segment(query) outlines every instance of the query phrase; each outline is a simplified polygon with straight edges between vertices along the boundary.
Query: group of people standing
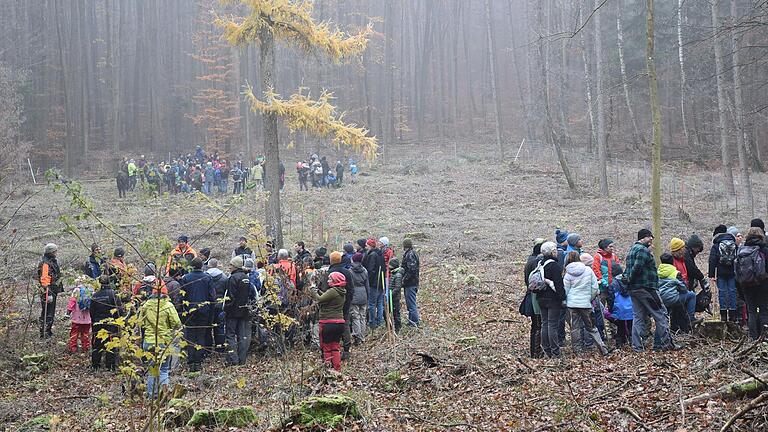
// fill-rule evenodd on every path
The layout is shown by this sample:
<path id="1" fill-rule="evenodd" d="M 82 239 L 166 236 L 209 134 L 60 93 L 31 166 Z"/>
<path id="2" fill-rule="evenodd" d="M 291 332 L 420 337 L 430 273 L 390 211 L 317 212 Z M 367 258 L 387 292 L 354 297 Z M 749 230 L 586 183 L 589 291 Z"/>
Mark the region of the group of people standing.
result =
<path id="1" fill-rule="evenodd" d="M 744 234 L 736 227 L 717 226 L 713 233 L 706 276 L 697 266 L 696 258 L 704 249 L 704 242 L 695 233 L 686 240 L 677 237 L 670 239 L 668 251 L 660 255 L 658 264 L 651 251 L 655 236 L 648 229 L 641 229 L 622 263 L 615 251 L 615 242 L 608 238 L 599 240 L 595 254 L 585 253 L 584 243 L 579 234 L 557 228 L 553 241 L 537 238 L 524 269 L 526 294 L 520 306 L 520 313 L 531 318 L 530 353 L 532 357 L 559 357 L 566 342 L 566 324 L 570 323 L 570 337 L 572 349 L 575 354 L 597 347 L 603 355 L 609 355 L 614 349 L 629 345 L 635 351 L 644 351 L 654 321 L 653 350 L 675 350 L 683 347 L 673 339 L 674 333 L 691 331 L 703 319 L 695 314 L 711 311 L 711 286 L 716 286 L 720 308 L 719 319 L 748 326 L 749 337 L 756 340 L 768 325 L 768 248 L 762 219 L 753 219 L 749 230 Z M 613 348 L 608 345 L 608 339 L 614 339 Z"/>
<path id="2" fill-rule="evenodd" d="M 134 190 L 139 181 L 148 184 L 157 195 L 164 191 L 173 194 L 198 191 L 210 196 L 216 194 L 230 194 L 230 182 L 232 195 L 242 194 L 246 189 L 265 187 L 266 173 L 266 165 L 264 156 L 259 156 L 250 164 L 241 161 L 231 164 L 215 152 L 208 155 L 199 145 L 194 154 L 181 155 L 167 162 L 155 162 L 148 159 L 143 155 L 137 160 L 124 157 L 118 167 L 116 178 L 119 197 L 123 199 L 129 191 Z M 279 165 L 281 189 L 285 186 L 285 166 L 281 161 Z"/>
<path id="3" fill-rule="evenodd" d="M 309 183 L 314 188 L 338 188 L 342 186 L 345 172 L 345 167 L 341 160 L 337 160 L 333 169 L 325 156 L 320 157 L 316 154 L 311 154 L 307 159 L 297 162 L 296 167 L 299 183 L 300 190 L 309 190 Z M 352 183 L 356 182 L 358 171 L 357 164 L 353 158 L 349 158 L 348 165 Z"/>
<path id="4" fill-rule="evenodd" d="M 419 326 L 420 320 L 416 300 L 419 282 L 419 258 L 410 239 L 404 239 L 402 260 L 397 259 L 387 237 L 363 239 L 344 245 L 343 251 L 328 252 L 325 247 L 316 248 L 314 256 L 307 251 L 303 242 L 295 243 L 292 254 L 285 249 L 276 250 L 271 240 L 253 252 L 244 236 L 226 258 L 230 264 L 223 270 L 209 248 L 194 250 L 187 236 L 180 235 L 176 246 L 162 265 L 144 262 L 143 275 L 135 276 L 134 267 L 126 263 L 124 249 L 119 247 L 107 258 L 95 243 L 67 300 L 67 315 L 71 320 L 69 350 L 74 353 L 80 349 L 91 352 L 91 367 L 99 369 L 103 363 L 108 370 L 116 370 L 118 349 L 107 345 L 121 332 L 130 331 L 141 335 L 141 346 L 150 359 L 149 365 L 158 364 L 158 374 L 147 373 L 147 395 L 157 396 L 161 387 L 168 384 L 172 365 L 179 356 L 181 339 L 186 342 L 185 353 L 189 371 L 201 371 L 205 358 L 216 352 L 222 353 L 228 365 L 243 365 L 246 361 L 253 337 L 264 344 L 256 317 L 266 308 L 275 308 L 296 320 L 298 326 L 305 326 L 310 338 L 321 351 L 325 364 L 340 371 L 341 359 L 349 359 L 351 346 L 363 343 L 367 329 L 377 329 L 386 320 L 397 333 L 401 329 L 400 306 L 403 290 L 408 313 L 406 325 Z M 41 306 L 40 335 L 44 340 L 52 336 L 57 296 L 65 291 L 60 267 L 57 259 L 58 247 L 52 243 L 45 246 L 44 254 L 38 266 Z M 136 329 L 117 326 L 117 318 L 136 316 Z M 277 301 L 269 300 L 269 286 L 275 287 Z"/>

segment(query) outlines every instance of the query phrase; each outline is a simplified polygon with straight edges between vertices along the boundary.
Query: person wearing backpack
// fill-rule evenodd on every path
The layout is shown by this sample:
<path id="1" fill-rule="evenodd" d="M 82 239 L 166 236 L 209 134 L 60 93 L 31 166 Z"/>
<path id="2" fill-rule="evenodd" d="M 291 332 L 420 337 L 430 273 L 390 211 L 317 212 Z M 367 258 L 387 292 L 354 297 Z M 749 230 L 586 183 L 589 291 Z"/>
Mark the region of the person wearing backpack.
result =
<path id="1" fill-rule="evenodd" d="M 738 317 L 736 311 L 736 282 L 734 268 L 737 252 L 736 238 L 734 233 L 728 232 L 725 225 L 719 225 L 714 230 L 712 244 L 709 257 L 708 276 L 712 282 L 717 285 L 720 310 L 720 317 L 721 321 L 737 321 Z M 738 233 L 738 229 L 734 230 Z"/>
<path id="2" fill-rule="evenodd" d="M 93 293 L 93 289 L 89 286 L 85 284 L 85 277 L 81 276 L 76 279 L 74 288 L 68 301 L 67 310 L 71 320 L 71 324 L 70 337 L 68 346 L 70 353 L 77 353 L 79 339 L 83 353 L 90 351 L 90 341 L 91 319 L 90 310 Z"/>
<path id="3" fill-rule="evenodd" d="M 119 297 L 114 291 L 108 275 L 102 274 L 99 278 L 100 289 L 92 294 L 90 311 L 92 326 L 91 357 L 91 365 L 94 370 L 100 369 L 102 356 L 105 356 L 105 366 L 107 370 L 114 371 L 116 366 L 117 349 L 112 349 L 108 350 L 106 346 L 118 333 L 118 327 L 110 321 L 119 318 L 123 312 L 122 303 Z M 106 333 L 105 337 L 98 335 L 103 329 Z"/>
<path id="4" fill-rule="evenodd" d="M 674 258 L 670 253 L 663 253 L 660 258 L 660 263 L 658 267 L 659 287 L 659 294 L 670 315 L 670 324 L 672 332 L 678 329 L 684 332 L 689 332 L 691 323 L 693 319 L 690 312 L 695 311 L 696 296 L 688 290 L 680 273 L 673 264 Z"/>
<path id="5" fill-rule="evenodd" d="M 541 341 L 542 349 L 548 358 L 555 358 L 560 357 L 560 347 L 558 335 L 558 324 L 561 312 L 566 299 L 562 275 L 562 268 L 557 260 L 558 249 L 556 244 L 552 242 L 545 242 L 541 247 L 541 255 L 536 268 L 532 273 L 529 279 L 529 290 L 537 294 L 537 300 L 541 309 L 542 322 Z"/>
<path id="6" fill-rule="evenodd" d="M 531 358 L 541 358 L 543 355 L 541 344 L 541 311 L 536 298 L 536 294 L 527 290 L 530 280 L 530 276 L 536 267 L 539 261 L 541 252 L 541 247 L 544 242 L 544 238 L 536 238 L 534 242 L 532 253 L 528 258 L 523 272 L 526 289 L 526 293 L 520 306 L 519 311 L 521 315 L 531 318 L 530 335 L 530 354 Z"/>
<path id="7" fill-rule="evenodd" d="M 764 231 L 758 227 L 751 227 L 747 233 L 744 245 L 739 248 L 735 266 L 736 280 L 743 293 L 747 307 L 749 335 L 752 340 L 757 340 L 764 330 L 763 326 L 768 325 L 768 251 L 766 247 Z"/>

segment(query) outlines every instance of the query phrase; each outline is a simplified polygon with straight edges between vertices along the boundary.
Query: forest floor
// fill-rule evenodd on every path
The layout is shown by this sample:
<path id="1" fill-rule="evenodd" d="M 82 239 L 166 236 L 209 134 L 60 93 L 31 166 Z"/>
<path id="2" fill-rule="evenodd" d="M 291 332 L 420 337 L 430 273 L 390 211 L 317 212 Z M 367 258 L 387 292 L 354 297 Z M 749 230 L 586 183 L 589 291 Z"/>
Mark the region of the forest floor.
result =
<path id="1" fill-rule="evenodd" d="M 716 431 L 748 401 L 713 398 L 688 405 L 680 401 L 768 370 L 764 346 L 736 360 L 733 352 L 750 344 L 740 345 L 738 337 L 721 341 L 688 336 L 678 338 L 688 346 L 681 351 L 663 353 L 618 351 L 606 358 L 593 354 L 575 358 L 567 348 L 561 361 L 528 358 L 528 320 L 516 312 L 524 292 L 521 271 L 535 237 L 552 237 L 556 226 L 581 233 L 587 251 L 594 252 L 599 238 L 613 237 L 623 258 L 638 229 L 650 225 L 650 207 L 643 164 L 625 163 L 611 169 L 611 197 L 601 198 L 583 158 L 572 160 L 582 192 L 570 192 L 553 158 L 527 149 L 518 163 L 499 164 L 490 153 L 475 152 L 472 157 L 454 157 L 452 149 L 425 145 L 417 150 L 405 146 L 387 150 L 398 158 L 365 170 L 358 183 L 338 189 L 299 193 L 290 169 L 284 200 L 286 242 L 303 239 L 313 248 L 321 239 L 331 247 L 362 237 L 388 235 L 399 257 L 405 233 L 415 233 L 423 267 L 419 299 L 423 326 L 417 330 L 407 328 L 392 342 L 383 331 L 374 332 L 343 366 L 341 378 L 330 378 L 319 368 L 318 353 L 298 348 L 281 359 L 253 354 L 244 367 L 224 368 L 220 358 L 208 362 L 202 375 L 190 379 L 183 370 L 172 372 L 172 382 L 186 386 L 196 409 L 251 405 L 259 416 L 253 431 L 279 427 L 291 404 L 310 394 L 343 393 L 355 399 L 364 418 L 345 427 L 358 430 L 601 430 Z M 87 354 L 67 355 L 68 321 L 56 321 L 54 342 L 46 345 L 37 339 L 34 318 L 40 312 L 36 304 L 5 317 L 5 333 L 0 335 L 0 430 L 19 430 L 24 423 L 40 415 L 56 414 L 59 430 L 141 430 L 149 412 L 143 404 L 129 401 L 121 391 L 121 381 L 106 372 L 91 373 Z M 83 182 L 101 218 L 113 223 L 115 231 L 137 243 L 161 234 L 174 239 L 181 231 L 196 239 L 195 247 L 211 246 L 214 255 L 227 256 L 241 232 L 237 226 L 212 225 L 219 212 L 203 200 L 179 196 L 152 198 L 137 192 L 122 200 L 117 199 L 113 180 Z M 29 285 L 42 245 L 49 241 L 58 242 L 64 264 L 80 264 L 88 252 L 74 236 L 63 233 L 59 215 L 70 212 L 67 198 L 47 188 L 24 203 L 6 229 L 11 252 L 2 257 L 6 268 L 13 268 L 17 303 L 32 304 Z M 664 206 L 664 240 L 697 232 L 707 243 L 713 226 L 722 222 L 748 226 L 749 212 L 736 213 L 736 206 L 708 185 L 717 177 L 694 166 L 666 167 Z M 76 222 L 85 244 L 98 240 L 106 252 L 122 242 L 91 220 Z M 52 363 L 47 373 L 29 374 L 14 359 L 23 353 L 50 352 Z M 768 417 L 765 407 L 736 422 L 737 430 L 758 430 Z M 262 214 L 261 195 L 252 191 L 237 212 L 250 218 Z M 768 178 L 763 174 L 754 178 L 756 196 L 767 197 Z M 7 218 L 25 199 L 23 194 L 5 203 Z M 696 260 L 701 268 L 706 268 L 706 252 Z M 136 255 L 129 251 L 127 261 L 136 261 Z"/>

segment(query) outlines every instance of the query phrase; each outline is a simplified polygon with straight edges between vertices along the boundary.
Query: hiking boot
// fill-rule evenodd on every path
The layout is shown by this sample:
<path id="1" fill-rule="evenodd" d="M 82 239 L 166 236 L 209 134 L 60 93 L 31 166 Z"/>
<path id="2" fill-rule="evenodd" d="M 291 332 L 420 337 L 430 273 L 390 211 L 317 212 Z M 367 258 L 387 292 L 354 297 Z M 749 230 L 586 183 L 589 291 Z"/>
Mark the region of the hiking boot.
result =
<path id="1" fill-rule="evenodd" d="M 343 350 L 341 354 L 341 360 L 344 361 L 349 360 L 350 356 L 350 352 L 347 350 Z"/>

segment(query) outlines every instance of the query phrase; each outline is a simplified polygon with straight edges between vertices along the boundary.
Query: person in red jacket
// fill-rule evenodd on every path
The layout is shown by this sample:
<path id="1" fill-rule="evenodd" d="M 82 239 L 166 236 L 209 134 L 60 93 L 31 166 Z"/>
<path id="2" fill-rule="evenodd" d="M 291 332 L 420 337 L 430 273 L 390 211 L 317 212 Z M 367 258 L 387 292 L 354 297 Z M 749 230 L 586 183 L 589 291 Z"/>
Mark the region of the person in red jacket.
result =
<path id="1" fill-rule="evenodd" d="M 384 263 L 386 270 L 386 280 L 388 281 L 390 277 L 389 262 L 394 256 L 394 252 L 389 246 L 389 239 L 384 236 L 378 240 L 377 246 L 381 251 L 384 258 Z"/>
<path id="2" fill-rule="evenodd" d="M 612 269 L 615 264 L 620 264 L 620 261 L 618 257 L 614 252 L 614 241 L 609 238 L 598 241 L 598 250 L 594 257 L 592 268 L 597 278 L 600 287 L 601 293 L 607 293 L 608 287 L 612 283 L 613 279 Z"/>
<path id="3" fill-rule="evenodd" d="M 274 265 L 275 269 L 279 269 L 283 271 L 286 275 L 290 279 L 294 286 L 296 285 L 296 278 L 297 272 L 296 267 L 294 263 L 290 258 L 287 249 L 280 249 L 277 254 L 277 263 Z"/>

